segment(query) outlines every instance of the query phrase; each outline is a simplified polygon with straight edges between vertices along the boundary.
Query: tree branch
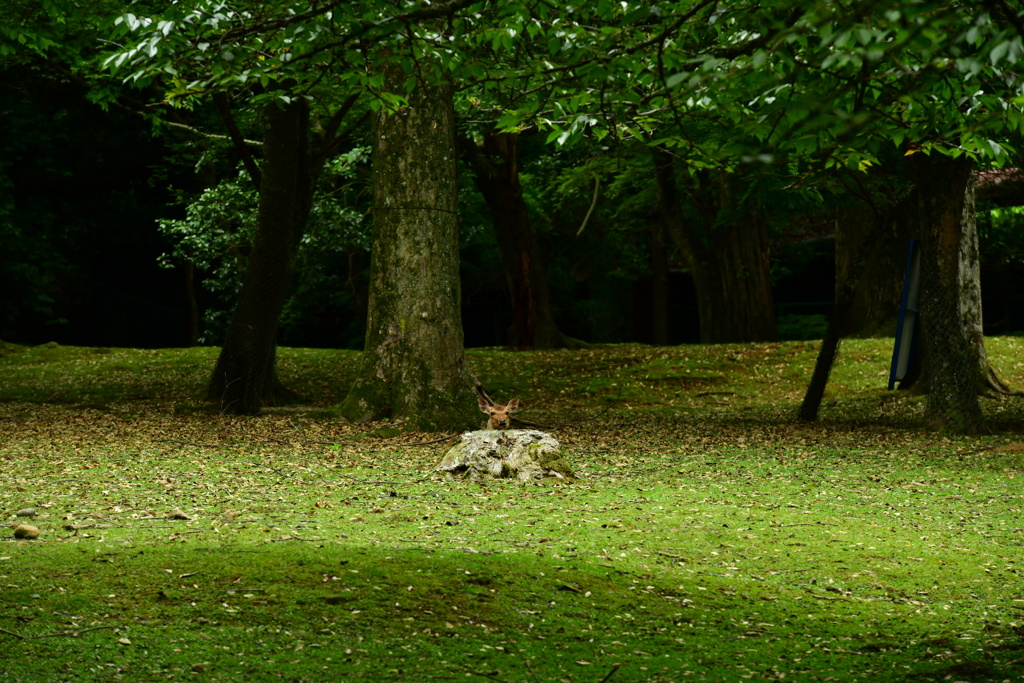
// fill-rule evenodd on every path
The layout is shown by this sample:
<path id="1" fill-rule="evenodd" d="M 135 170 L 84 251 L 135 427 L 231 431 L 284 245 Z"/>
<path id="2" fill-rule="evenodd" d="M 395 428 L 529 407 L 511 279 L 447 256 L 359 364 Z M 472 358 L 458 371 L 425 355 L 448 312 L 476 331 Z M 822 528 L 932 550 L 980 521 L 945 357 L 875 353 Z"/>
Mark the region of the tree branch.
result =
<path id="1" fill-rule="evenodd" d="M 225 92 L 214 92 L 213 97 L 218 113 L 228 132 L 228 136 L 241 156 L 246 170 L 257 190 L 260 188 L 262 179 L 261 172 L 255 160 L 249 150 L 245 140 L 234 118 L 231 113 L 227 96 Z"/>

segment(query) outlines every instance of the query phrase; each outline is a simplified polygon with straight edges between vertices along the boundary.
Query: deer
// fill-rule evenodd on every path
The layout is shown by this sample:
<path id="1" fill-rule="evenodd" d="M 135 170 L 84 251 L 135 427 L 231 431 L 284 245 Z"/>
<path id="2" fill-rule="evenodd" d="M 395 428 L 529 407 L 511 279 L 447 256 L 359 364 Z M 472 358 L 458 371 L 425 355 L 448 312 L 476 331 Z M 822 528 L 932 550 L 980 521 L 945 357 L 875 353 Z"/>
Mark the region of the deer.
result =
<path id="1" fill-rule="evenodd" d="M 513 398 L 505 405 L 494 403 L 489 401 L 482 396 L 478 396 L 478 405 L 480 410 L 489 416 L 488 420 L 483 424 L 482 429 L 487 430 L 504 430 L 509 428 L 511 419 L 509 414 L 518 410 L 521 402 L 520 398 Z"/>

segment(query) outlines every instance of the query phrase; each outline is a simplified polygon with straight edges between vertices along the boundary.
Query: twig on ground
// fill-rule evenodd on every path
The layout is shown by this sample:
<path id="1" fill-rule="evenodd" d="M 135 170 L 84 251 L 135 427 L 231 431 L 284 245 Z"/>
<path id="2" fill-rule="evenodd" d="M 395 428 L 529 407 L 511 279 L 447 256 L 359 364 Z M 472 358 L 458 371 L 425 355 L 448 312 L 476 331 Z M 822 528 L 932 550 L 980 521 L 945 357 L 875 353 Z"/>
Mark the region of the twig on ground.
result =
<path id="1" fill-rule="evenodd" d="M 448 440 L 453 439 L 458 435 L 446 435 L 440 438 L 432 440 L 420 442 L 416 442 L 397 444 L 397 446 L 402 447 L 409 447 L 423 445 L 428 445 L 442 442 Z"/>
<path id="2" fill-rule="evenodd" d="M 660 555 L 661 555 L 675 559 L 684 561 L 686 559 L 679 555 L 674 554 L 662 551 L 655 551 Z"/>
<path id="3" fill-rule="evenodd" d="M 39 638 L 60 637 L 65 636 L 76 637 L 82 633 L 103 629 L 113 629 L 118 627 L 115 625 L 100 625 L 102 626 L 88 627 L 90 628 L 72 630 L 61 632 L 36 636 L 32 636 L 32 638 Z"/>

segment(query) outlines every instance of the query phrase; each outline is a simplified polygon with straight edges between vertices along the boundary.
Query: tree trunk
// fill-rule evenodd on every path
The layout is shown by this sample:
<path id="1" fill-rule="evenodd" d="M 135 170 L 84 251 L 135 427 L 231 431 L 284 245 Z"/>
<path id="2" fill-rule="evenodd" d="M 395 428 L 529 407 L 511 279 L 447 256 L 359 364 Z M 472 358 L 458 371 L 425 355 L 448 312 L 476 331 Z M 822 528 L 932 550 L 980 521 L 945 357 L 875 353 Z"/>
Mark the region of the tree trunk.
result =
<path id="1" fill-rule="evenodd" d="M 298 98 L 286 105 L 269 104 L 264 111 L 264 154 L 258 210 L 258 224 L 236 308 L 209 386 L 209 398 L 220 403 L 225 412 L 257 415 L 262 405 L 272 404 L 290 395 L 276 375 L 276 341 L 280 314 L 287 296 L 287 288 L 310 210 L 312 190 L 308 144 L 309 112 L 305 100 Z"/>
<path id="2" fill-rule="evenodd" d="M 371 262 L 366 340 L 356 379 L 340 411 L 348 419 L 358 421 L 391 418 L 404 421 L 407 426 L 424 430 L 462 429 L 471 424 L 469 416 L 476 410 L 475 380 L 465 361 L 460 306 L 459 253 L 453 95 L 452 86 L 420 83 L 408 97 L 409 106 L 391 114 L 382 110 L 376 118 L 372 163 L 374 233 Z M 401 92 L 405 77 L 401 71 L 391 66 L 384 70 L 386 86 L 392 92 Z"/>
<path id="3" fill-rule="evenodd" d="M 941 426 L 957 433 L 971 434 L 979 432 L 984 424 L 978 399 L 982 363 L 986 366 L 983 341 L 980 330 L 981 311 L 976 227 L 973 214 L 973 195 L 969 186 L 972 163 L 967 157 L 955 159 L 937 154 L 929 155 L 918 153 L 909 158 L 914 188 L 911 218 L 922 243 L 919 305 L 930 378 L 927 409 L 928 418 Z"/>
<path id="4" fill-rule="evenodd" d="M 856 288 L 851 293 L 849 316 L 845 323 L 845 335 L 866 337 L 875 336 L 894 336 L 896 328 L 908 245 L 913 235 L 907 232 L 902 221 L 892 219 L 891 206 L 872 207 L 863 201 L 838 207 L 835 226 L 836 296 L 840 296 L 855 266 L 854 262 L 859 258 L 863 269 L 859 276 Z"/>
<path id="5" fill-rule="evenodd" d="M 961 264 L 960 269 L 964 284 L 961 288 L 963 303 L 964 326 L 976 385 L 980 395 L 1001 394 L 1015 394 L 1000 378 L 988 360 L 984 340 L 982 303 L 980 281 L 980 250 L 976 219 L 974 186 L 977 175 L 972 175 L 968 182 L 964 200 L 962 245 L 960 253 Z"/>
<path id="6" fill-rule="evenodd" d="M 885 306 L 898 310 L 907 250 L 911 237 L 922 241 L 922 261 L 918 352 L 899 388 L 929 395 L 928 415 L 932 421 L 958 432 L 973 433 L 983 426 L 977 396 L 981 393 L 1011 393 L 988 363 L 983 337 L 978 243 L 969 160 L 917 154 L 910 161 L 913 183 L 909 193 L 877 203 L 884 208 L 855 211 L 837 226 L 837 274 L 838 287 L 836 305 L 808 391 L 800 410 L 800 418 L 814 421 L 841 337 L 862 331 L 885 317 Z"/>
<path id="7" fill-rule="evenodd" d="M 482 146 L 466 139 L 463 146 L 474 172 L 474 181 L 489 208 L 512 299 L 515 340 L 514 345 L 519 347 L 543 349 L 571 347 L 576 349 L 582 344 L 558 331 L 551 309 L 546 278 L 541 261 L 535 235 L 523 197 L 518 164 L 518 134 L 492 132 L 484 133 Z"/>
<path id="8" fill-rule="evenodd" d="M 716 226 L 712 249 L 706 251 L 703 258 L 692 264 L 697 291 L 702 343 L 718 343 L 775 341 L 777 337 L 770 274 L 769 246 L 766 225 L 759 217 L 748 214 L 732 225 Z"/>
<path id="9" fill-rule="evenodd" d="M 856 223 L 861 229 L 855 253 L 844 259 L 841 281 L 837 270 L 837 279 L 841 284 L 837 289 L 832 314 L 820 347 L 812 377 L 798 413 L 800 420 L 811 422 L 816 420 L 832 368 L 839 351 L 842 338 L 848 335 L 854 327 L 857 316 L 857 304 L 863 300 L 858 295 L 864 287 L 864 281 L 873 259 L 877 254 L 877 237 L 885 220 L 871 211 L 859 217 Z M 844 248 L 850 248 L 850 242 L 846 242 Z"/>
<path id="10" fill-rule="evenodd" d="M 698 299 L 701 343 L 719 343 L 773 341 L 777 336 L 770 276 L 769 244 L 765 222 L 758 216 L 733 203 L 732 174 L 698 175 L 697 184 L 690 194 L 698 220 L 688 220 L 683 216 L 681 199 L 675 177 L 673 157 L 655 150 L 654 161 L 661 217 L 670 235 L 689 262 Z"/>

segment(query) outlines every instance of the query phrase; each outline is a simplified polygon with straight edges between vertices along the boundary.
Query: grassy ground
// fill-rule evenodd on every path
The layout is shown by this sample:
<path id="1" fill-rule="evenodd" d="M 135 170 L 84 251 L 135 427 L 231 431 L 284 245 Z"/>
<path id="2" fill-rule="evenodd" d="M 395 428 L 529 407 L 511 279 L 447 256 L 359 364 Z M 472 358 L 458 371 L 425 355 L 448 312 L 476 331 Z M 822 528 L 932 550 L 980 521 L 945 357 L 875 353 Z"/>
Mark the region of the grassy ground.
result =
<path id="1" fill-rule="evenodd" d="M 0 538 L 0 681 L 475 680 L 518 681 L 1012 681 L 1024 679 L 1024 492 L 1024 399 L 984 400 L 991 434 L 969 439 L 938 435 L 922 425 L 922 400 L 884 393 L 889 348 L 879 340 L 846 341 L 818 425 L 793 421 L 817 351 L 814 343 L 663 348 L 619 346 L 576 352 L 471 351 L 471 362 L 494 398 L 524 397 L 522 418 L 555 433 L 580 479 L 573 485 L 456 484 L 429 478 L 445 447 L 442 435 L 404 433 L 388 439 L 382 425 L 347 425 L 333 413 L 351 378 L 354 353 L 281 349 L 281 375 L 310 401 L 245 419 L 222 416 L 198 400 L 216 355 L 213 349 L 149 350 L 0 346 L 0 510 L 7 522 L 28 521 L 41 529 L 39 540 Z M 1024 339 L 988 339 L 992 363 L 1016 388 L 1024 384 Z M 13 513 L 31 506 L 37 516 L 21 520 Z M 467 425 L 483 419 L 467 405 Z"/>

